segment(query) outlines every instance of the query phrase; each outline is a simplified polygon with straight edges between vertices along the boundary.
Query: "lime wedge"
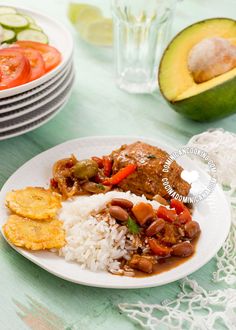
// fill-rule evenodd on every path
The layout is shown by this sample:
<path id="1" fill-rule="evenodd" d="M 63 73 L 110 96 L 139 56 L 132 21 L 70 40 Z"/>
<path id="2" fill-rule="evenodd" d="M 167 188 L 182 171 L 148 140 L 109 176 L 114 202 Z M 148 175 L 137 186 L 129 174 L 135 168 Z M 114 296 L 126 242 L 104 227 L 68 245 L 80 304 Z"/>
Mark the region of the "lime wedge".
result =
<path id="1" fill-rule="evenodd" d="M 68 16 L 70 20 L 75 26 L 80 35 L 81 38 L 87 42 L 95 45 L 104 46 L 111 46 L 113 37 L 112 34 L 112 20 L 109 18 L 104 18 L 101 11 L 98 7 L 90 5 L 83 3 L 75 3 L 71 2 L 68 7 Z"/>
<path id="2" fill-rule="evenodd" d="M 94 6 L 83 3 L 70 3 L 68 7 L 68 16 L 72 24 L 77 25 L 78 23 L 83 24 L 87 22 L 89 23 L 92 20 L 99 17 L 102 17 L 102 14 L 99 8 Z"/>
<path id="3" fill-rule="evenodd" d="M 102 19 L 102 13 L 100 9 L 96 7 L 90 6 L 82 9 L 81 10 L 77 17 L 76 27 L 81 36 L 83 36 L 84 32 L 90 24 L 96 21 L 97 20 Z"/>
<path id="4" fill-rule="evenodd" d="M 70 2 L 72 3 L 69 3 L 68 7 L 68 11 L 67 13 L 68 17 L 72 24 L 76 24 L 77 20 L 77 17 L 81 11 L 83 9 L 89 6 L 89 5 L 81 3 L 76 3 Z"/>
<path id="5" fill-rule="evenodd" d="M 92 22 L 85 27 L 81 36 L 84 40 L 92 44 L 100 46 L 108 46 L 112 45 L 113 40 L 113 36 L 112 19 L 108 18 L 102 18 L 93 22 Z"/>

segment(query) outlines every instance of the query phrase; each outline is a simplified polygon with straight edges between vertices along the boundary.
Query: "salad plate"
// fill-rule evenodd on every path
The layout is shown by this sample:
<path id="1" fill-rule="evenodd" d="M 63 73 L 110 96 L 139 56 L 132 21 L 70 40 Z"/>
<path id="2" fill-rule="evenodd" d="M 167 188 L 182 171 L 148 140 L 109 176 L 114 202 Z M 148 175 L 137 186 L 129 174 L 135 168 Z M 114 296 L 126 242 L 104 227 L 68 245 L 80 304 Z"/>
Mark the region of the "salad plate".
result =
<path id="1" fill-rule="evenodd" d="M 43 28 L 48 37 L 49 44 L 59 50 L 62 56 L 61 62 L 53 69 L 39 78 L 30 82 L 26 83 L 22 85 L 0 91 L 0 99 L 10 97 L 27 91 L 35 88 L 45 83 L 58 74 L 67 66 L 70 64 L 73 52 L 73 41 L 72 37 L 70 33 L 64 26 L 64 25 L 48 16 L 21 6 L 15 7 L 15 9 L 19 12 L 33 18 L 38 25 Z M 9 3 L 1 3 L 1 6 L 9 6 Z"/>
<path id="2" fill-rule="evenodd" d="M 11 34 L 13 35 L 12 39 L 5 41 L 11 43 L 9 48 L 5 43 L 1 50 L 1 57 L 2 61 L 8 61 L 7 64 L 11 69 L 11 60 L 18 65 L 18 76 L 13 75 L 7 84 L 3 79 L 0 94 L 0 140 L 19 135 L 38 127 L 52 118 L 62 107 L 68 99 L 74 81 L 73 52 L 73 40 L 69 31 L 59 22 L 39 12 L 20 6 L 15 6 L 9 7 L 9 3 L 1 3 L 0 33 L 1 38 L 10 38 Z M 14 47 L 10 46 L 14 43 Z"/>

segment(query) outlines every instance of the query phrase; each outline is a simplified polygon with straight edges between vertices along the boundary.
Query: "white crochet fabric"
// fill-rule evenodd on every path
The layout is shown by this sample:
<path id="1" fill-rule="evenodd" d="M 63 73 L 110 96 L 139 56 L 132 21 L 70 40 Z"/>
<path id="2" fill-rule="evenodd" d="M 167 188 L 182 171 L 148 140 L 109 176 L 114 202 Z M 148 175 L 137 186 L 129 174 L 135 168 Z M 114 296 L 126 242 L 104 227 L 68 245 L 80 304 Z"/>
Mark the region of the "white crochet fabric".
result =
<path id="1" fill-rule="evenodd" d="M 228 330 L 236 329 L 236 290 L 231 288 L 223 290 L 208 291 L 201 287 L 196 281 L 185 278 L 181 283 L 181 291 L 175 300 L 171 301 L 166 301 L 161 304 L 146 304 L 142 302 L 135 304 L 120 304 L 119 308 L 131 318 L 137 322 L 144 328 L 152 330 L 178 330 L 182 329 L 197 330 L 230 329 Z M 236 283 L 236 135 L 217 128 L 192 137 L 188 143 L 188 146 L 193 146 L 206 151 L 211 159 L 215 162 L 217 169 L 218 184 L 221 184 L 231 204 L 232 214 L 232 224 L 230 233 L 222 248 L 215 257 L 216 259 L 217 268 L 213 275 L 213 281 L 216 282 L 224 281 L 227 285 L 232 285 Z M 217 320 L 221 326 L 214 324 Z"/>
<path id="2" fill-rule="evenodd" d="M 211 159 L 215 162 L 217 169 L 217 175 L 218 183 L 221 184 L 231 204 L 232 218 L 232 224 L 230 233 L 222 248 L 216 256 L 217 264 L 217 271 L 212 275 L 215 282 L 224 281 L 229 285 L 236 283 L 236 135 L 218 128 L 217 130 L 208 131 L 192 137 L 188 143 L 188 145 L 194 146 L 202 149 L 206 151 Z"/>
<path id="3" fill-rule="evenodd" d="M 151 305 L 140 302 L 136 304 L 128 304 L 124 303 L 119 305 L 120 310 L 127 314 L 128 317 L 140 324 L 143 328 L 153 330 L 181 330 L 185 329 L 192 330 L 210 330 L 227 329 L 231 330 L 236 329 L 236 317 L 234 309 L 236 308 L 236 290 L 230 288 L 223 290 L 217 290 L 209 292 L 198 285 L 196 281 L 185 278 L 181 283 L 181 292 L 174 301 L 166 301 L 162 304 L 153 304 Z M 216 321 L 221 323 L 222 327 L 220 328 L 215 325 Z M 159 317 L 155 316 L 158 312 Z"/>

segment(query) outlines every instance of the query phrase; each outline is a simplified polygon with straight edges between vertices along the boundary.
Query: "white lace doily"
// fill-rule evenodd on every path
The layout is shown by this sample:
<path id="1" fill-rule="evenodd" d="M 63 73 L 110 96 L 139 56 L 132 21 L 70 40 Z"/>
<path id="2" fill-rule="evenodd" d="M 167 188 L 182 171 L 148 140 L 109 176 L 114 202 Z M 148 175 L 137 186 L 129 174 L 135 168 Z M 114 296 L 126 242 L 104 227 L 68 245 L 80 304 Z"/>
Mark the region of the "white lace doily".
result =
<path id="1" fill-rule="evenodd" d="M 208 291 L 199 285 L 196 281 L 185 278 L 181 283 L 181 291 L 175 300 L 171 301 L 165 301 L 161 304 L 147 304 L 140 302 L 133 304 L 125 303 L 119 305 L 120 310 L 133 320 L 137 322 L 144 328 L 152 330 L 169 329 L 178 330 L 182 329 L 197 330 L 205 330 L 220 329 L 215 323 L 221 324 L 222 328 L 231 330 L 236 328 L 236 290 L 231 288 L 222 290 Z M 217 269 L 212 275 L 215 283 L 222 281 L 229 286 L 236 283 L 236 135 L 221 129 L 217 129 L 208 131 L 192 137 L 187 145 L 197 147 L 208 152 L 209 158 L 216 163 L 218 183 L 221 184 L 228 199 L 230 200 L 232 212 L 232 226 L 228 237 L 221 249 L 215 257 L 216 261 Z"/>
<path id="2" fill-rule="evenodd" d="M 130 318 L 140 324 L 143 328 L 153 330 L 180 330 L 184 329 L 193 330 L 219 329 L 219 327 L 215 327 L 216 321 L 221 323 L 223 328 L 232 330 L 236 328 L 235 307 L 236 309 L 236 290 L 230 288 L 223 290 L 207 291 L 200 286 L 196 281 L 185 278 L 180 285 L 181 291 L 175 300 L 171 301 L 166 301 L 161 304 L 151 304 L 151 305 L 140 302 L 136 304 L 120 304 L 119 306 L 120 310 L 127 314 Z M 157 312 L 160 316 L 156 317 Z M 201 310 L 201 314 L 199 314 L 199 310 Z"/>

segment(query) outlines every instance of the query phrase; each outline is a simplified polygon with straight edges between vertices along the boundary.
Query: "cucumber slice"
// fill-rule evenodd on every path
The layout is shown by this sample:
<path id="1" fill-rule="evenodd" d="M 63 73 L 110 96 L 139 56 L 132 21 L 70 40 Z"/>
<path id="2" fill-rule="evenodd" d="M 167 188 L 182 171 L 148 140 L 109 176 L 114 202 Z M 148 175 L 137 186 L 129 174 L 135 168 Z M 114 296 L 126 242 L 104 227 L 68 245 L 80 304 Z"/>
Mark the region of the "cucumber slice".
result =
<path id="1" fill-rule="evenodd" d="M 20 13 L 20 15 L 21 15 L 27 19 L 30 24 L 34 24 L 35 22 L 35 20 L 31 17 L 23 13 Z"/>
<path id="2" fill-rule="evenodd" d="M 2 6 L 0 6 L 0 15 L 5 14 L 16 14 L 17 12 L 14 8 L 10 7 Z"/>
<path id="3" fill-rule="evenodd" d="M 33 23 L 30 23 L 29 28 L 30 29 L 36 30 L 39 31 L 43 31 L 41 27 Z"/>
<path id="4" fill-rule="evenodd" d="M 18 34 L 17 32 L 17 40 L 21 41 L 23 40 L 27 40 L 39 42 L 47 44 L 48 42 L 48 38 L 43 32 L 31 29 L 26 29 L 22 31 L 21 30 Z"/>
<path id="5" fill-rule="evenodd" d="M 14 41 L 15 37 L 16 37 L 16 33 L 12 30 L 7 29 L 3 29 L 3 36 L 2 43 L 7 42 L 5 43 L 9 43 L 13 41 Z"/>
<path id="6" fill-rule="evenodd" d="M 29 24 L 28 20 L 24 17 L 18 14 L 3 14 L 5 15 L 0 15 L 0 24 L 4 26 L 5 27 L 13 29 L 16 28 L 26 28 Z"/>

